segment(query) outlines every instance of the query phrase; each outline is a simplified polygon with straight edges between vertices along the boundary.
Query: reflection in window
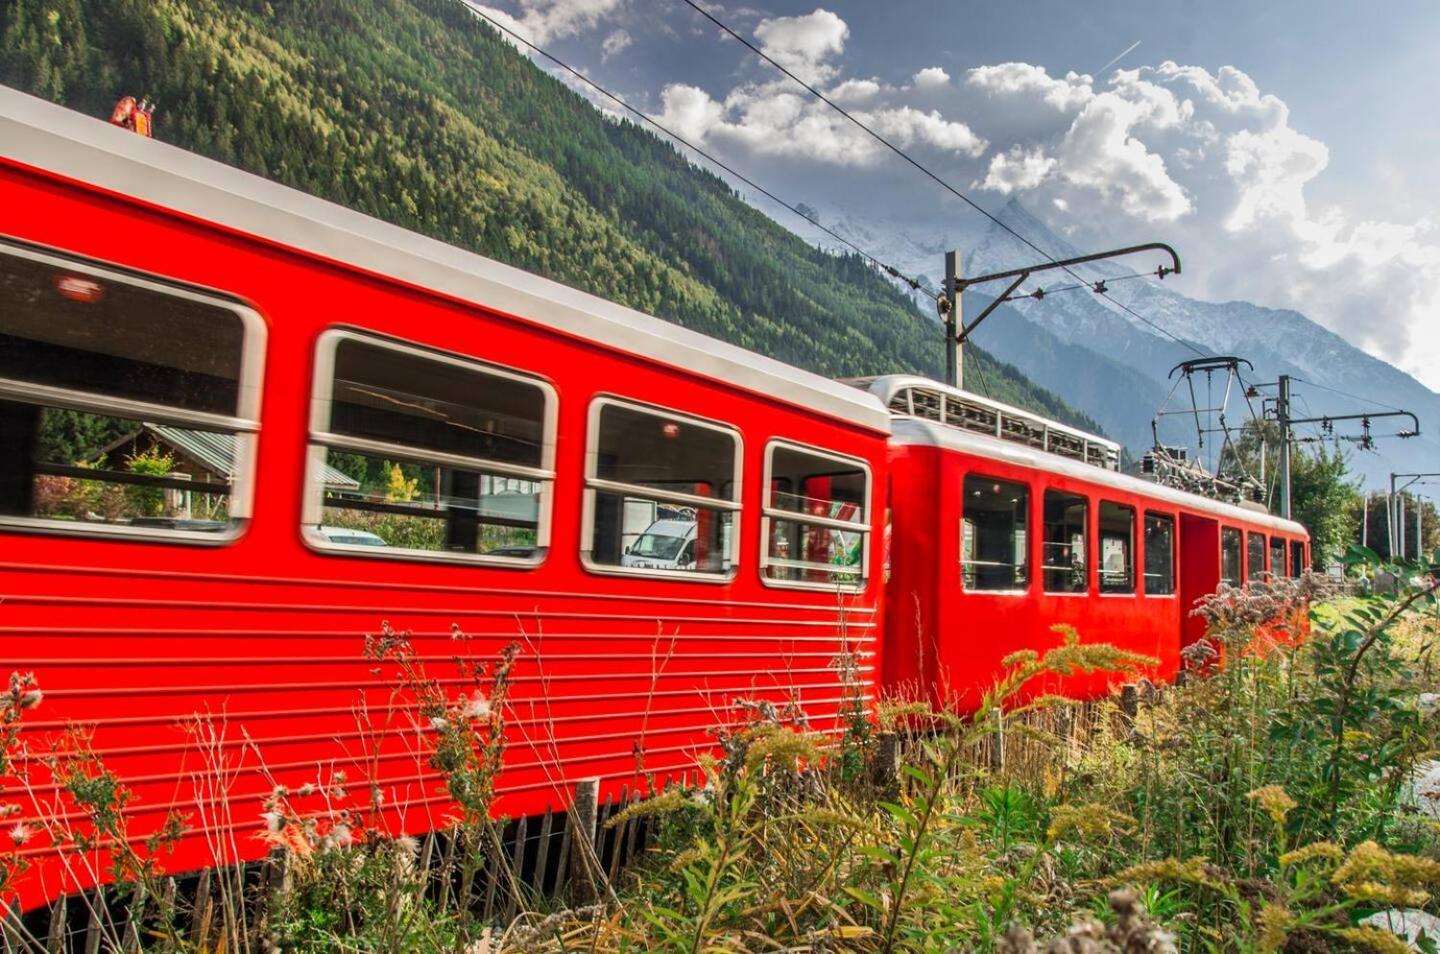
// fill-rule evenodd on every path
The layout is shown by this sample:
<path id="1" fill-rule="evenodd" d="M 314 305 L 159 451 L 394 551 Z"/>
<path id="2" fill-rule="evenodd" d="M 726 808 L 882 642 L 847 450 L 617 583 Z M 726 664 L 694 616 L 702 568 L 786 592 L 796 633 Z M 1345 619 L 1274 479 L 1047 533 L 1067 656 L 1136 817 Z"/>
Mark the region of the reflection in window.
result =
<path id="1" fill-rule="evenodd" d="M 1242 535 L 1240 530 L 1224 526 L 1221 531 L 1221 581 L 1230 586 L 1237 587 L 1242 583 Z"/>
<path id="2" fill-rule="evenodd" d="M 1172 595 L 1175 591 L 1174 525 L 1174 518 L 1168 515 L 1146 512 L 1145 517 L 1145 547 L 1144 552 L 1145 574 L 1145 592 L 1149 595 Z"/>
<path id="3" fill-rule="evenodd" d="M 1044 512 L 1043 516 L 1044 532 L 1042 556 L 1043 581 L 1045 592 L 1062 593 L 1084 593 L 1087 588 L 1087 525 L 1088 503 L 1084 496 L 1047 489 L 1043 496 Z"/>
<path id="4" fill-rule="evenodd" d="M 1286 575 L 1287 561 L 1286 542 L 1283 538 L 1271 537 L 1270 541 L 1269 564 L 1275 576 L 1282 577 Z"/>
<path id="5" fill-rule="evenodd" d="M 1134 536 L 1135 514 L 1133 508 L 1102 500 L 1099 513 L 1100 555 L 1100 592 L 1105 593 L 1131 593 L 1135 592 L 1134 569 Z"/>
<path id="6" fill-rule="evenodd" d="M 218 300 L 45 254 L 0 245 L 0 449 L 0 517 L 74 530 L 176 531 L 212 535 L 232 529 L 245 515 L 234 491 L 247 483 L 253 463 L 258 367 L 247 367 L 245 349 L 248 330 L 241 310 Z"/>
<path id="7" fill-rule="evenodd" d="M 588 482 L 593 504 L 588 559 L 597 565 L 649 571 L 676 571 L 715 574 L 728 572 L 734 563 L 734 520 L 739 508 L 737 478 L 739 443 L 736 433 L 726 428 L 659 410 L 624 405 L 601 399 Z"/>
<path id="8" fill-rule="evenodd" d="M 1263 580 L 1266 573 L 1266 540 L 1263 534 L 1251 532 L 1247 534 L 1247 579 L 1251 581 Z"/>
<path id="9" fill-rule="evenodd" d="M 770 480 L 765 511 L 767 534 L 763 564 L 765 579 L 795 583 L 856 586 L 863 582 L 868 530 L 866 507 L 869 476 L 864 467 L 854 461 L 825 455 L 784 444 L 770 444 L 768 470 Z"/>
<path id="10" fill-rule="evenodd" d="M 321 346 L 332 348 L 334 376 L 312 448 L 311 491 L 321 507 L 307 511 L 311 538 L 319 543 L 362 547 L 356 553 L 446 553 L 536 560 L 542 546 L 542 498 L 550 485 L 543 465 L 548 393 L 535 382 L 456 357 L 345 333 L 330 336 Z"/>
<path id="11" fill-rule="evenodd" d="M 968 591 L 996 591 L 1024 589 L 1028 586 L 1027 532 L 1028 516 L 1028 488 L 1024 485 L 971 474 L 965 478 L 963 486 L 964 502 L 961 535 L 961 563 L 963 588 Z"/>

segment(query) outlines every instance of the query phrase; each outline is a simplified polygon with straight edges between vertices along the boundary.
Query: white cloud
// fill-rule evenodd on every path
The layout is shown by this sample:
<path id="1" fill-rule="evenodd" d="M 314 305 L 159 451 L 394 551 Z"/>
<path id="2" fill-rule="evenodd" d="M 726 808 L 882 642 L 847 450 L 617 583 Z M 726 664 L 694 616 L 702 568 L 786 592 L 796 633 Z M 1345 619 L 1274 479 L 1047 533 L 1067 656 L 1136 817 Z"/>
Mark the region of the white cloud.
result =
<path id="1" fill-rule="evenodd" d="M 1022 146 L 1016 146 L 1004 153 L 998 153 L 993 156 L 981 187 L 1007 195 L 1016 191 L 1028 191 L 1040 185 L 1056 164 L 1056 159 L 1046 156 L 1041 148 L 1026 149 Z M 1063 200 L 1056 199 L 1057 207 L 1064 208 Z"/>
<path id="2" fill-rule="evenodd" d="M 828 61 L 842 52 L 849 30 L 846 22 L 833 12 L 818 8 L 812 13 L 800 16 L 765 19 L 753 31 L 762 51 L 809 83 L 822 82 L 835 75 L 836 69 Z"/>
<path id="3" fill-rule="evenodd" d="M 551 40 L 574 35 L 592 29 L 620 8 L 624 0 L 517 0 L 512 5 L 519 13 L 479 3 L 474 0 L 464 0 L 467 5 L 505 26 L 532 43 L 543 44 Z"/>
<path id="4" fill-rule="evenodd" d="M 861 102 L 872 99 L 882 91 L 882 85 L 874 79 L 849 79 L 839 84 L 828 92 L 830 98 L 842 103 L 850 103 Z"/>
<path id="5" fill-rule="evenodd" d="M 932 89 L 945 86 L 950 82 L 950 75 L 941 67 L 927 67 L 914 74 L 912 81 L 917 88 L 928 88 Z"/>
<path id="6" fill-rule="evenodd" d="M 603 62 L 618 54 L 632 45 L 633 39 L 628 31 L 618 28 L 606 36 L 601 45 Z"/>

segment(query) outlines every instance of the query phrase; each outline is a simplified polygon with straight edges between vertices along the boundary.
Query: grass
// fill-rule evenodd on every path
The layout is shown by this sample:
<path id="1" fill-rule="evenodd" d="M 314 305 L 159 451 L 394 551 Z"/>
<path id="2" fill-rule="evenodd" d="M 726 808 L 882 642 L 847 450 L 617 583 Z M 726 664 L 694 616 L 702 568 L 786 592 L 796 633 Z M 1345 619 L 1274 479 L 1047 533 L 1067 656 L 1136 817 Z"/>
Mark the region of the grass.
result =
<path id="1" fill-rule="evenodd" d="M 410 841 L 374 837 L 346 817 L 302 818 L 278 789 L 265 806 L 265 828 L 286 866 L 285 879 L 265 896 L 263 918 L 230 914 L 227 950 L 610 951 L 1116 951 L 1273 952 L 1408 950 L 1393 934 L 1363 922 L 1390 908 L 1440 912 L 1440 829 L 1412 808 L 1414 769 L 1436 755 L 1437 719 L 1416 704 L 1420 693 L 1436 691 L 1437 588 L 1419 579 L 1393 592 L 1332 599 L 1318 579 L 1268 581 L 1221 592 L 1198 607 L 1209 623 L 1208 639 L 1185 653 L 1189 676 L 1182 688 L 1141 685 L 1133 713 L 1112 699 L 1081 706 L 1054 697 L 1021 702 L 1026 684 L 1042 673 L 1121 672 L 1133 679 L 1150 662 L 1060 628 L 1049 650 L 1016 654 L 975 712 L 943 711 L 914 700 L 888 700 L 871 712 L 856 692 L 841 735 L 813 733 L 800 706 L 750 706 L 748 721 L 717 733 L 715 753 L 700 760 L 698 785 L 667 788 L 611 820 L 616 826 L 643 820 L 654 836 L 646 854 L 612 881 L 597 863 L 584 866 L 596 882 L 584 897 L 539 898 L 509 872 L 519 914 L 504 923 L 484 922 L 466 891 L 474 875 L 507 865 L 501 826 L 488 809 L 503 770 L 506 693 L 516 647 L 484 665 L 456 660 L 466 684 L 456 693 L 423 671 L 402 633 L 387 631 L 366 645 L 369 657 L 398 664 L 397 700 L 415 705 L 428 726 L 429 756 L 456 805 L 453 867 L 435 880 Z M 125 794 L 79 745 L 68 798 L 110 812 Z M 179 924 L 184 914 L 157 904 L 147 909 L 149 949 L 216 950 Z M 38 687 L 18 675 L 0 711 L 0 740 L 14 744 Z M 128 859 L 124 877 L 154 897 L 164 843 Z M 1372 554 L 1355 553 L 1352 570 L 1365 575 L 1381 568 Z M 0 877 L 26 877 L 0 852 Z M 14 791 L 0 790 L 0 806 L 14 803 Z"/>

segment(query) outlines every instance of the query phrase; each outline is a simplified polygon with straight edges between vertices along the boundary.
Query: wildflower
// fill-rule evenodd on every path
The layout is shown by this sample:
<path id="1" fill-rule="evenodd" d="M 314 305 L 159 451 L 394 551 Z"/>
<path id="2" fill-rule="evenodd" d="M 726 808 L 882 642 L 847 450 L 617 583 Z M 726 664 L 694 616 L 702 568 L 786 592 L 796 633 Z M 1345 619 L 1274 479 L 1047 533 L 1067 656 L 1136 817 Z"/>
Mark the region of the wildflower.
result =
<path id="1" fill-rule="evenodd" d="M 1333 843 L 1321 841 L 1309 844 L 1281 855 L 1278 860 L 1282 866 L 1291 866 L 1304 863 L 1318 858 L 1322 858 L 1333 861 L 1340 861 L 1344 856 L 1343 849 Z"/>
<path id="2" fill-rule="evenodd" d="M 489 701 L 482 695 L 477 693 L 475 697 L 466 701 L 463 710 L 464 716 L 469 719 L 486 719 L 490 714 L 491 710 Z"/>
<path id="3" fill-rule="evenodd" d="M 1299 804 L 1292 798 L 1279 785 L 1267 785 L 1249 792 L 1247 797 L 1256 802 L 1267 812 L 1277 826 L 1283 825 L 1287 814 Z"/>
<path id="4" fill-rule="evenodd" d="M 1337 932 L 1341 938 L 1367 947 L 1381 954 L 1414 954 L 1410 945 L 1388 930 L 1370 926 L 1343 929 Z"/>
<path id="5" fill-rule="evenodd" d="M 418 840 L 412 836 L 405 835 L 395 839 L 395 844 L 403 851 L 411 856 L 417 856 L 420 850 L 420 846 Z"/>
<path id="6" fill-rule="evenodd" d="M 443 717 L 437 716 L 431 718 L 429 723 L 431 728 L 436 731 L 445 731 L 449 726 L 449 721 Z"/>
<path id="7" fill-rule="evenodd" d="M 1096 838 L 1108 838 L 1118 829 L 1127 828 L 1135 824 L 1135 819 L 1096 803 L 1079 806 L 1062 805 L 1055 808 L 1047 834 L 1052 841 L 1057 841 L 1073 831 L 1083 837 Z"/>
<path id="8" fill-rule="evenodd" d="M 19 701 L 19 708 L 23 710 L 28 710 L 36 708 L 40 705 L 43 699 L 43 692 L 38 687 L 29 690 L 22 694 Z"/>
<path id="9" fill-rule="evenodd" d="M 19 813 L 21 809 L 20 805 L 14 803 L 0 805 L 0 819 L 6 818 Z"/>
<path id="10" fill-rule="evenodd" d="M 14 846 L 20 847 L 27 843 L 33 835 L 33 830 L 30 826 L 23 822 L 17 822 L 9 831 L 9 836 Z"/>
<path id="11" fill-rule="evenodd" d="M 283 813 L 277 810 L 270 810 L 261 814 L 261 818 L 265 825 L 266 831 L 272 834 L 278 833 L 285 826 L 285 817 Z"/>
<path id="12" fill-rule="evenodd" d="M 302 797 L 312 795 L 317 791 L 317 786 L 313 783 L 307 782 L 298 789 L 297 794 Z"/>
<path id="13" fill-rule="evenodd" d="M 1261 907 L 1257 920 L 1260 931 L 1258 939 L 1258 951 L 1262 954 L 1273 954 L 1283 949 L 1289 934 L 1289 930 L 1295 923 L 1295 918 L 1291 911 L 1282 905 L 1266 903 Z"/>

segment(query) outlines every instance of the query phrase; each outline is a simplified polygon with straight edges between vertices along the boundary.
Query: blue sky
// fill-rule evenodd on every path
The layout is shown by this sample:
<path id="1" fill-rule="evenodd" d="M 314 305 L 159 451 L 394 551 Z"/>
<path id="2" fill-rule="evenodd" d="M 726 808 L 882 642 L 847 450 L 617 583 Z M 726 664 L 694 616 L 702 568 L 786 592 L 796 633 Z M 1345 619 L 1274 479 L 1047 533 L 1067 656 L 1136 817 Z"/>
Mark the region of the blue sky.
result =
<path id="1" fill-rule="evenodd" d="M 1325 2 L 1071 2 L 947 3 L 931 0 L 889 3 L 706 0 L 716 15 L 846 104 L 984 204 L 997 207 L 1012 197 L 1082 249 L 1162 238 L 1180 247 L 1188 265 L 1179 291 L 1214 300 L 1236 298 L 1299 310 L 1440 390 L 1440 221 L 1433 212 L 1440 190 L 1440 124 L 1434 102 L 1436 50 L 1440 50 L 1440 4 L 1415 0 L 1376 4 Z M 512 26 L 780 193 L 910 265 L 935 275 L 934 249 L 974 233 L 973 215 L 872 144 L 677 0 L 466 0 Z"/>

